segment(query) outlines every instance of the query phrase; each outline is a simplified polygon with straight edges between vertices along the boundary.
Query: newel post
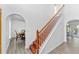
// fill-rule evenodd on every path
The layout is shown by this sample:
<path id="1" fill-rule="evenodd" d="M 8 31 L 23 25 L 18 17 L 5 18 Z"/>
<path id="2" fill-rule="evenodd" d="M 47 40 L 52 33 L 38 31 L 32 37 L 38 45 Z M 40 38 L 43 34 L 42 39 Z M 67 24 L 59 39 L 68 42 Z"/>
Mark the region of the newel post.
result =
<path id="1" fill-rule="evenodd" d="M 37 39 L 39 39 L 39 31 L 37 30 L 36 36 L 37 34 Z"/>
<path id="2" fill-rule="evenodd" d="M 38 43 L 38 48 L 39 46 L 39 31 L 37 29 L 37 34 L 36 32 Z M 37 50 L 37 54 L 39 54 L 39 47 Z"/>

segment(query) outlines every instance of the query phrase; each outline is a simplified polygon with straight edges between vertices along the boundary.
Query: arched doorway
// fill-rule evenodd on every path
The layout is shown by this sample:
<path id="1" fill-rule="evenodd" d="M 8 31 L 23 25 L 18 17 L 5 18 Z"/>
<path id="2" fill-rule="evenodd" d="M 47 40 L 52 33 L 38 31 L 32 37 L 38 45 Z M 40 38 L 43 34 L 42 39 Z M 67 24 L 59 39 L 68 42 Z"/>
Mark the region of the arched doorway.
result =
<path id="1" fill-rule="evenodd" d="M 69 46 L 75 47 L 79 47 L 79 20 L 70 20 L 72 21 L 68 21 L 66 25 L 66 35 L 67 43 L 71 45 Z"/>
<path id="2" fill-rule="evenodd" d="M 7 53 L 24 53 L 25 49 L 25 31 L 26 33 L 25 28 L 26 25 L 24 24 L 26 24 L 24 19 L 21 15 L 17 14 L 12 14 L 8 16 L 7 15 L 7 19 L 6 28 L 7 29 L 6 32 L 7 32 L 6 35 L 7 41 L 6 45 L 8 45 L 5 47 L 8 47 Z M 22 52 L 22 50 L 23 50 L 23 51 Z"/>

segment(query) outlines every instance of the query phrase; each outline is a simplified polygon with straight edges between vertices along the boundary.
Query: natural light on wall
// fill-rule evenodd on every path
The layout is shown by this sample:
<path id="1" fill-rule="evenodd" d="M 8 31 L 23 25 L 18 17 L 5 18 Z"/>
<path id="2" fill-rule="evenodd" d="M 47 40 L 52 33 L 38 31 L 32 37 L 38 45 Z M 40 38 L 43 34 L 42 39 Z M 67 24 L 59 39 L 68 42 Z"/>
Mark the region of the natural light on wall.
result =
<path id="1" fill-rule="evenodd" d="M 9 20 L 9 39 L 11 39 L 11 20 Z"/>

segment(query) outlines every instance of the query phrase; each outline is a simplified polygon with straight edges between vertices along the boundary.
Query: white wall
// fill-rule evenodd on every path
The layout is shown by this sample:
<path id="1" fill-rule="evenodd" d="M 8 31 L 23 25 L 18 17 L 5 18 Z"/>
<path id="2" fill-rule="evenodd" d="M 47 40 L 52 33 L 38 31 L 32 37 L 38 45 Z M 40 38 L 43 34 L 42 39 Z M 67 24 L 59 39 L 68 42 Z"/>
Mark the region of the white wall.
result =
<path id="1" fill-rule="evenodd" d="M 11 14 L 18 14 L 22 15 L 25 20 L 26 24 L 26 35 L 27 33 L 26 38 L 26 47 L 27 47 L 31 44 L 34 39 L 35 41 L 36 33 L 37 29 L 41 29 L 42 26 L 47 22 L 48 22 L 48 19 L 51 18 L 52 13 L 53 15 L 54 5 L 45 4 L 41 5 L 43 4 L 39 5 L 41 4 L 35 5 L 28 4 L 30 5 L 26 4 L 28 5 L 24 5 L 20 4 L 22 5 L 18 5 L 14 4 L 16 5 L 2 5 L 3 15 L 2 19 L 3 17 L 2 24 L 3 29 L 2 27 L 3 31 L 2 30 L 3 34 L 3 38 L 2 36 L 3 41 L 2 39 L 2 43 L 3 47 L 2 45 L 3 50 L 2 48 L 4 54 L 5 52 L 6 54 L 6 51 L 8 47 L 7 43 L 5 42 L 9 40 L 7 39 L 6 38 L 6 21 L 7 21 L 6 17 Z"/>
<path id="2" fill-rule="evenodd" d="M 67 19 L 65 20 L 77 19 L 79 18 L 79 4 L 67 4 L 69 5 L 65 5 L 64 8 L 64 17 Z"/>

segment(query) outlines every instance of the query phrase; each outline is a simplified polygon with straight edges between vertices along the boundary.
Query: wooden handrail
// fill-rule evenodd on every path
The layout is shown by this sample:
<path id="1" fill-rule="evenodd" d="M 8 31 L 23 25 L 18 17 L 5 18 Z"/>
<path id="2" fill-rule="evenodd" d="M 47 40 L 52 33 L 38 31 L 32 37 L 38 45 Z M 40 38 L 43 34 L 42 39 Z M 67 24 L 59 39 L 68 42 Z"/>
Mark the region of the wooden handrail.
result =
<path id="1" fill-rule="evenodd" d="M 61 10 L 64 6 L 63 4 L 62 6 L 57 12 L 51 19 L 40 31 L 40 34 L 47 26 L 54 18 Z"/>
<path id="2" fill-rule="evenodd" d="M 43 41 L 45 41 L 52 29 L 55 25 L 60 17 L 60 16 L 61 15 L 57 16 L 63 7 L 63 4 L 62 7 L 58 9 L 59 10 L 55 13 L 57 14 L 54 14 L 54 15 L 48 23 L 39 31 L 37 29 L 36 35 L 36 39 L 30 47 L 31 50 L 34 55 L 36 53 L 39 54 L 39 50 L 41 45 L 42 45 Z"/>

